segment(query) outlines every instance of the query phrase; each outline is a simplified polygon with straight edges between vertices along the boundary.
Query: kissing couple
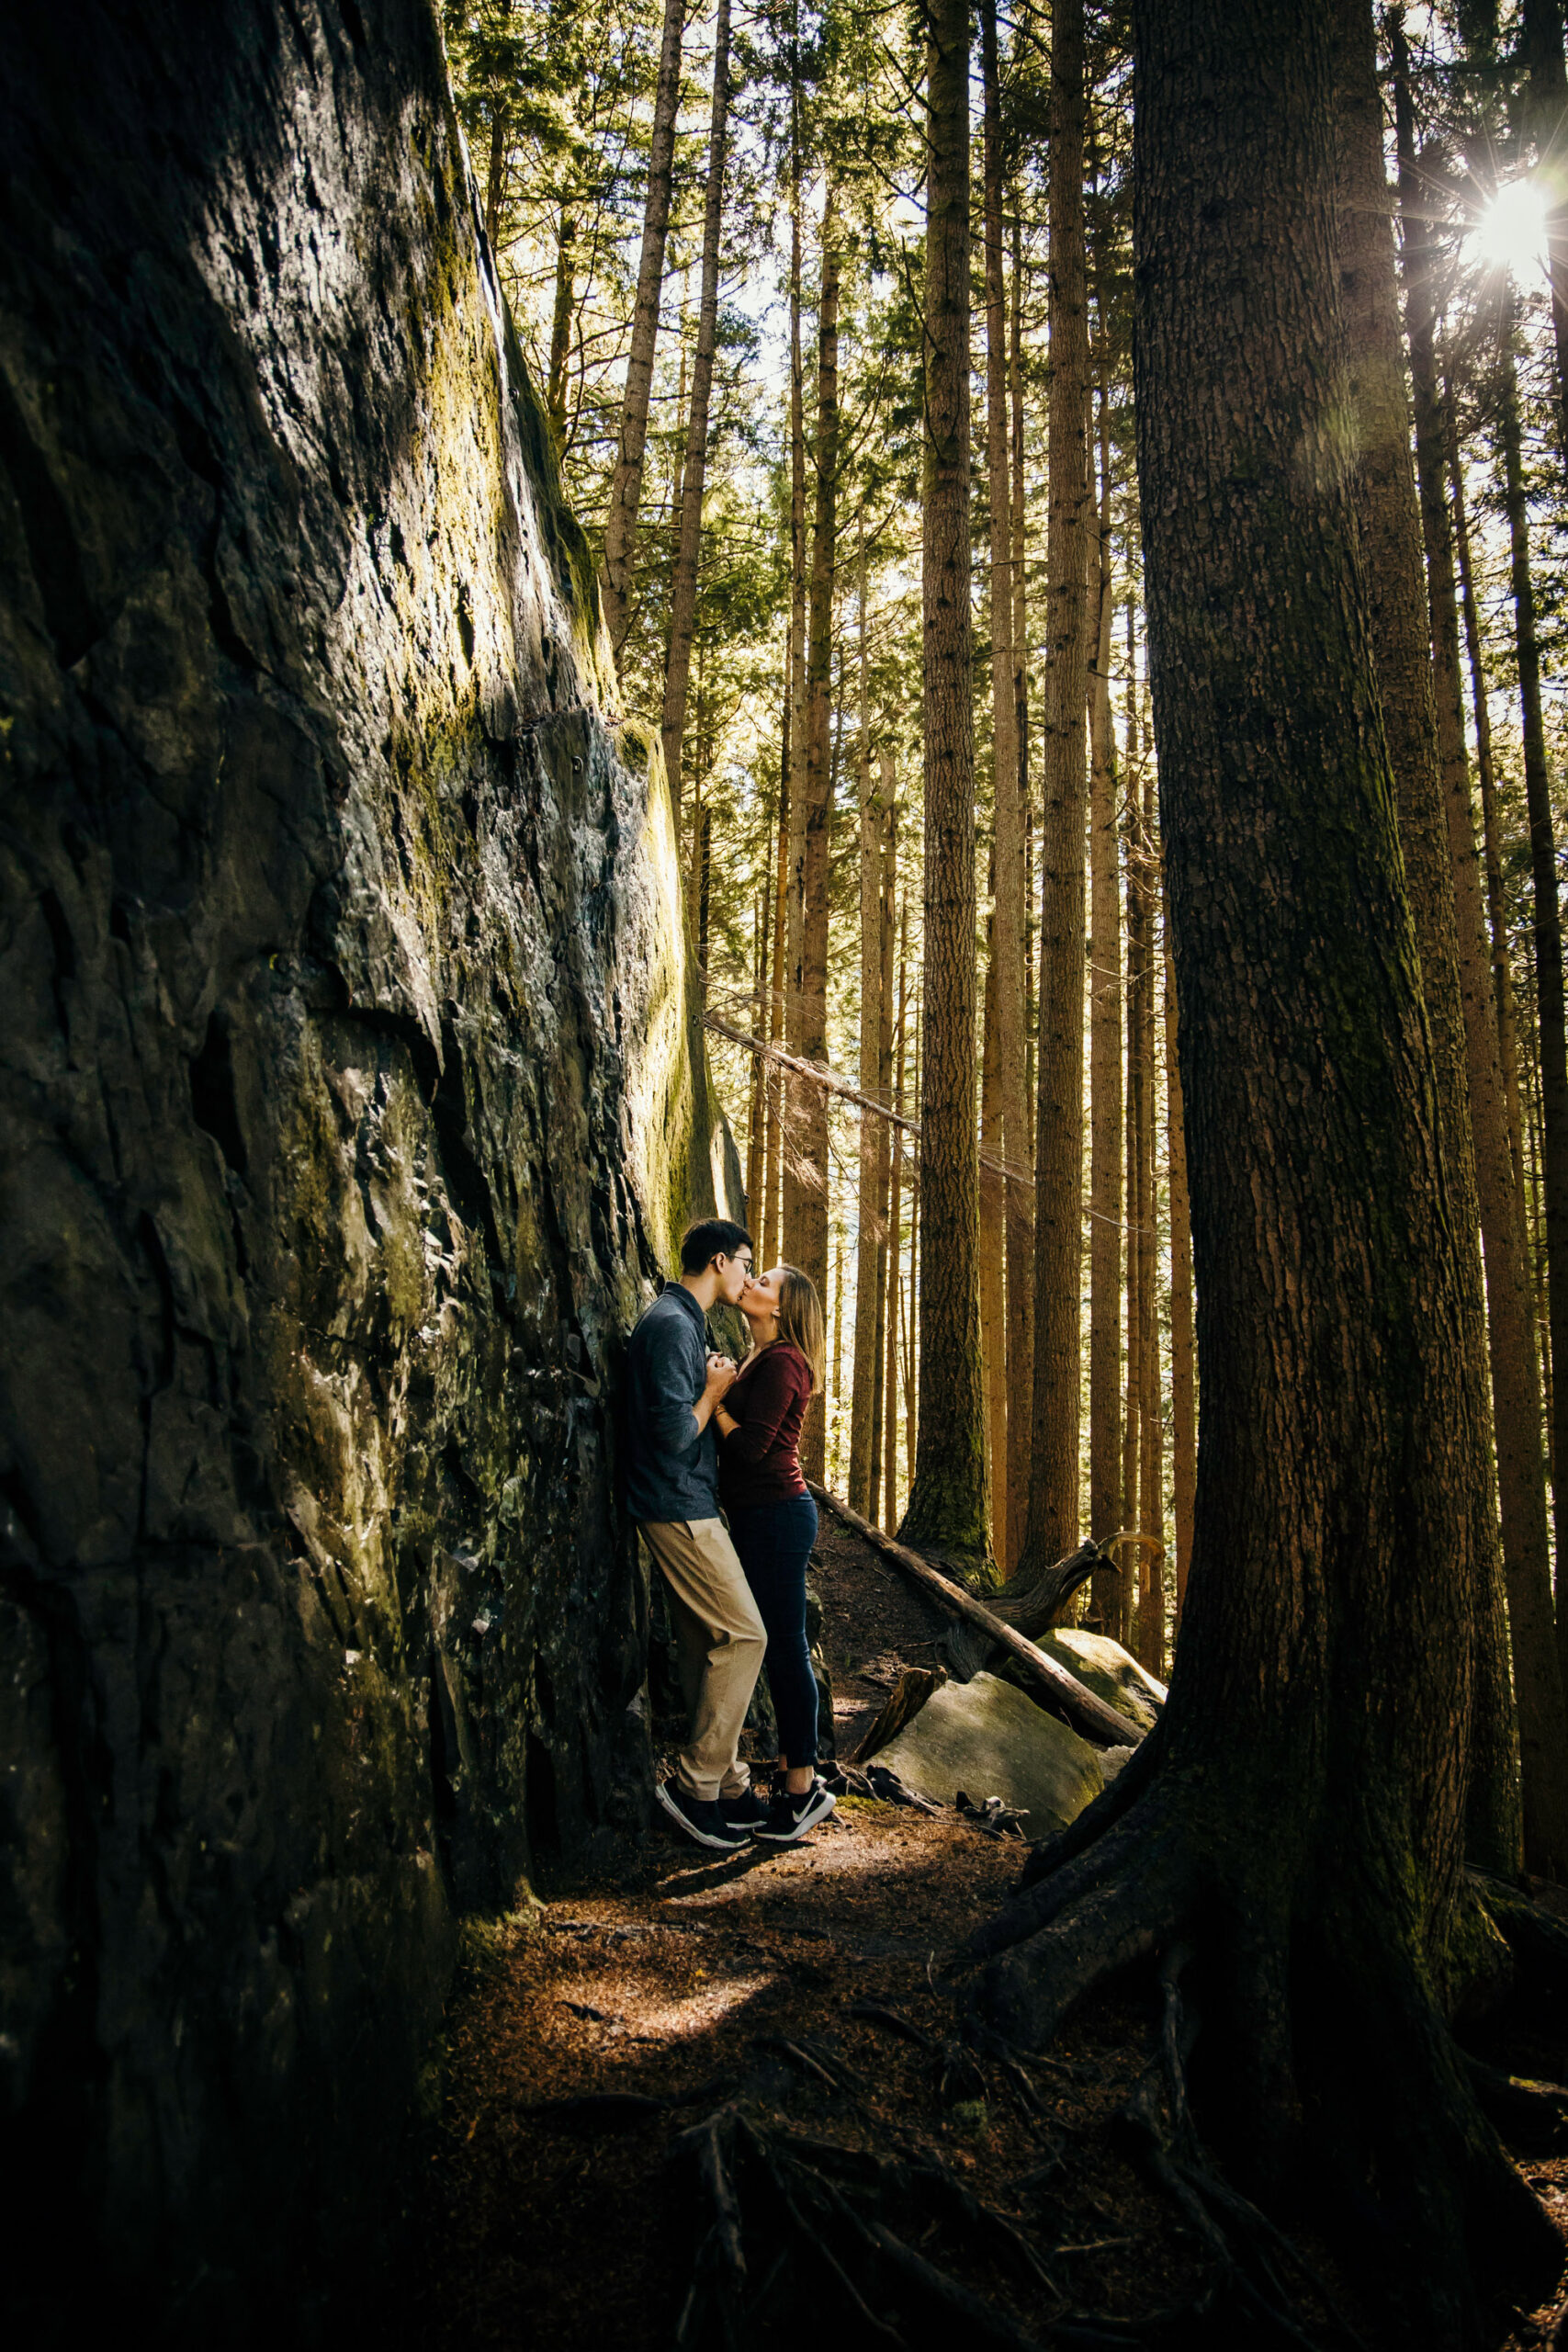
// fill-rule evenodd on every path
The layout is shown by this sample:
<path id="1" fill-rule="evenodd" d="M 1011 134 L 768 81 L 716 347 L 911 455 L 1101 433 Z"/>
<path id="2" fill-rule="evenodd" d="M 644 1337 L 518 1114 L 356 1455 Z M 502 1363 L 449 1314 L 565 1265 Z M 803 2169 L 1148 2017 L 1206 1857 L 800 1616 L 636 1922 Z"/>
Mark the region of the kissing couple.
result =
<path id="1" fill-rule="evenodd" d="M 800 1468 L 797 1442 L 809 1398 L 823 1384 L 826 1329 L 818 1291 L 808 1276 L 790 1264 L 756 1273 L 750 1234 L 732 1220 L 715 1218 L 694 1224 L 682 1238 L 680 1277 L 642 1315 L 630 1339 L 627 1364 L 627 1507 L 667 1584 L 690 1739 L 656 1793 L 666 1813 L 694 1843 L 724 1853 L 742 1850 L 752 1837 L 770 1844 L 795 1844 L 835 1809 L 835 1799 L 817 1773 L 818 1694 L 806 1629 L 806 1573 L 818 1517 Z M 783 1752 L 771 1805 L 761 1802 L 738 1753 L 741 1731 L 764 1657 Z M 741 1367 L 707 1345 L 706 1314 L 719 1303 L 739 1309 L 754 1342 Z"/>

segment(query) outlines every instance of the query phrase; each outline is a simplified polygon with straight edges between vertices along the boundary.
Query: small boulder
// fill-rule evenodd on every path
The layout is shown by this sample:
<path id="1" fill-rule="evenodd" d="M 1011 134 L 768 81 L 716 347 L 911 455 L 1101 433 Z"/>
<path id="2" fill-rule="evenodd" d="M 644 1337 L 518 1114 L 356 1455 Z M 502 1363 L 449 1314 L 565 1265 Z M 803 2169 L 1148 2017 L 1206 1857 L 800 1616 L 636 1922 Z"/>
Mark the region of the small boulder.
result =
<path id="1" fill-rule="evenodd" d="M 1077 1627 L 1058 1625 L 1041 1636 L 1037 1645 L 1097 1696 L 1128 1718 L 1140 1736 L 1154 1728 L 1167 1696 L 1167 1686 L 1148 1672 L 1122 1645 L 1111 1638 Z"/>
<path id="2" fill-rule="evenodd" d="M 967 1683 L 948 1683 L 933 1690 L 921 1709 L 876 1756 L 876 1766 L 896 1774 L 910 1789 L 952 1804 L 963 1789 L 976 1806 L 994 1795 L 1026 1816 L 1025 1832 L 1035 1840 L 1070 1824 L 1106 1783 L 1099 1751 L 1015 1687 L 983 1671 Z"/>

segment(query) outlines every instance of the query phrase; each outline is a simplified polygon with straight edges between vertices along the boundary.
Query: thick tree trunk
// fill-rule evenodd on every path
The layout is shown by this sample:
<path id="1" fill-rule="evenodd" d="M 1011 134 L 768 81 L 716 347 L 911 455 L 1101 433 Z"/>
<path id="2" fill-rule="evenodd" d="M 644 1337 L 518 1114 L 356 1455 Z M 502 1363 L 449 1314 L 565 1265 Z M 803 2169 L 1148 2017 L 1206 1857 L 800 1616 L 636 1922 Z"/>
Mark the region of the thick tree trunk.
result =
<path id="1" fill-rule="evenodd" d="M 1188 1944 L 1212 1996 L 1199 2054 L 1213 2133 L 1260 2188 L 1311 2176 L 1328 2227 L 1358 2252 L 1411 2338 L 1450 2348 L 1490 2342 L 1488 2298 L 1498 2290 L 1529 2305 L 1557 2280 L 1562 2245 L 1477 2109 L 1436 1998 L 1459 1883 L 1474 1640 L 1472 1403 L 1460 1378 L 1466 1315 L 1435 1108 L 1436 1080 L 1379 703 L 1355 503 L 1351 406 L 1337 298 L 1333 55 L 1324 15 L 1264 0 L 1135 0 L 1134 368 L 1151 665 L 1191 1178 L 1203 1440 L 1180 1655 L 1160 1728 L 1089 1815 L 1042 1854 L 1026 1892 L 978 1942 L 991 1957 L 980 1996 L 1010 2040 L 1034 2049 L 1088 1984 L 1144 1953 Z"/>
<path id="2" fill-rule="evenodd" d="M 626 378 L 606 523 L 604 608 L 612 643 L 618 659 L 630 624 L 632 580 L 672 186 L 675 125 L 680 96 L 682 42 L 685 18 L 684 0 L 665 0 L 649 155 L 648 188 Z"/>
<path id="3" fill-rule="evenodd" d="M 1018 729 L 1019 681 L 1012 638 L 1017 598 L 1012 545 L 1013 484 L 1010 456 L 1007 310 L 1004 269 L 1001 142 L 996 0 L 982 0 L 980 14 L 984 85 L 984 193 L 987 430 L 995 831 L 994 933 L 988 993 L 994 981 L 1000 1155 L 1010 1170 L 1002 1199 L 1006 1329 L 1001 1413 L 991 1412 L 993 1519 L 998 1563 L 1005 1576 L 1020 1557 L 1027 1521 L 1029 1396 L 1032 1379 L 1032 1219 L 1027 1171 L 1032 1171 L 1024 1060 L 1024 788 Z"/>
<path id="4" fill-rule="evenodd" d="M 977 1153 L 976 1125 L 976 903 L 970 514 L 968 0 L 934 0 L 928 13 L 928 198 L 922 560 L 923 729 L 925 785 L 923 1091 L 919 1157 L 919 1446 L 902 1532 L 908 1544 L 981 1572 L 989 1566 L 988 1504 L 979 1340 Z"/>
<path id="5" fill-rule="evenodd" d="M 859 815 L 860 1023 L 858 1080 L 862 1093 L 879 1101 L 884 1008 L 882 996 L 884 874 L 882 809 L 873 792 L 867 673 L 867 574 L 863 518 L 859 533 L 859 737 L 857 757 Z M 876 1309 L 878 1255 L 885 1242 L 877 1164 L 886 1136 L 886 1122 L 862 1111 L 859 1148 L 854 1370 L 852 1392 L 848 1500 L 863 1516 L 875 1517 L 871 1499 L 879 1459 L 874 1408 L 879 1334 Z"/>
<path id="6" fill-rule="evenodd" d="M 661 726 L 663 751 L 672 799 L 679 808 L 683 735 L 695 614 L 712 379 L 716 351 L 729 87 L 729 0 L 717 0 L 699 312 L 682 485 L 681 535 L 671 587 L 671 639 Z"/>
<path id="7" fill-rule="evenodd" d="M 1090 1041 L 1089 1534 L 1099 1542 L 1127 1523 L 1122 1517 L 1122 921 L 1115 756 L 1110 697 L 1112 607 L 1105 386 L 1100 387 L 1101 458 L 1098 649 L 1091 695 L 1089 850 L 1090 866 Z M 1119 1576 L 1108 1566 L 1095 1569 L 1090 1599 L 1092 1611 L 1107 1633 L 1120 1628 Z"/>
<path id="8" fill-rule="evenodd" d="M 1475 1155 L 1472 1146 L 1470 1039 L 1461 988 L 1453 860 L 1439 756 L 1432 627 L 1411 443 L 1389 187 L 1385 176 L 1375 33 L 1367 0 L 1336 0 L 1334 28 L 1337 95 L 1342 301 L 1358 441 L 1357 493 L 1371 601 L 1373 655 L 1398 803 L 1398 820 L 1434 1054 L 1438 1125 L 1465 1320 L 1465 1356 L 1453 1369 L 1469 1399 L 1472 1444 L 1461 1493 L 1472 1515 L 1472 1555 L 1476 1563 L 1476 1691 L 1472 1727 L 1469 1842 L 1472 1860 L 1503 1872 L 1518 1865 L 1519 1834 L 1514 1704 L 1508 1689 L 1502 1558 L 1492 1487 L 1492 1419 Z M 1533 1591 L 1527 1566 L 1515 1555 L 1510 1590 L 1522 1720 L 1529 1692 L 1540 1698 L 1538 1731 L 1550 1721 L 1550 1659 L 1517 1614 Z M 1537 1787 L 1537 1853 L 1557 1855 L 1568 1816 L 1568 1755 L 1558 1693 L 1561 1802 L 1552 1807 L 1545 1782 Z M 1506 1193 L 1496 1202 L 1506 1224 L 1491 1237 L 1506 1250 Z M 1468 787 L 1461 773 L 1464 833 L 1469 833 Z M 1411 319 L 1416 327 L 1426 288 L 1418 287 Z M 1490 1017 L 1482 1016 L 1479 1034 L 1490 1046 Z"/>
<path id="9" fill-rule="evenodd" d="M 1563 949 L 1555 840 L 1541 705 L 1540 668 L 1521 452 L 1517 385 L 1511 318 L 1503 333 L 1499 420 L 1504 465 L 1533 896 L 1533 932 L 1542 1135 L 1541 1166 L 1551 1353 L 1553 1374 L 1552 1438 L 1556 1629 L 1564 1689 L 1568 1689 L 1568 1381 L 1561 1375 L 1568 1359 L 1568 1039 L 1565 1035 Z"/>
<path id="10" fill-rule="evenodd" d="M 1051 235 L 1047 669 L 1036 1144 L 1035 1354 L 1029 1532 L 1024 1567 L 1054 1562 L 1077 1547 L 1082 1222 L 1082 1046 L 1085 943 L 1086 697 L 1092 623 L 1089 594 L 1093 502 L 1088 444 L 1089 342 L 1083 188 L 1086 109 L 1083 0 L 1058 0 L 1052 20 L 1052 130 L 1049 169 Z"/>
<path id="11" fill-rule="evenodd" d="M 833 783 L 832 633 L 836 544 L 839 418 L 838 362 L 839 254 L 835 187 L 829 175 L 824 210 L 818 346 L 818 408 L 814 454 L 815 492 L 807 657 L 805 809 L 802 878 L 800 1056 L 808 1061 L 826 1066 L 829 861 Z M 794 1222 L 786 1228 L 785 1253 L 822 1289 L 827 1275 L 829 1201 L 828 1095 L 818 1087 L 802 1089 Z M 821 1476 L 823 1418 L 807 1415 L 801 1440 L 801 1465 L 807 1478 Z"/>

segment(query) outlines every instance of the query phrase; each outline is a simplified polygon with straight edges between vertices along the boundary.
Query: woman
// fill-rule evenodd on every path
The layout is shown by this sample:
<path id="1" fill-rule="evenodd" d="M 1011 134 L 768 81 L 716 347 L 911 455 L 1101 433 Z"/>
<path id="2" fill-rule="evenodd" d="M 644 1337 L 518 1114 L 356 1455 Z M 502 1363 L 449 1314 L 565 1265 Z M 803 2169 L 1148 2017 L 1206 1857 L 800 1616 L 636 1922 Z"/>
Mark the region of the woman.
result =
<path id="1" fill-rule="evenodd" d="M 818 1530 L 818 1512 L 800 1470 L 797 1442 L 809 1398 L 822 1385 L 826 1335 L 818 1295 L 809 1277 L 794 1266 L 781 1265 L 750 1281 L 739 1304 L 754 1337 L 755 1347 L 713 1415 L 719 1435 L 719 1495 L 735 1546 L 767 1632 L 766 1668 L 780 1734 L 783 1771 L 769 1815 L 753 1831 L 765 1843 L 795 1843 L 835 1809 L 835 1798 L 816 1775 L 818 1698 L 806 1628 L 806 1569 Z"/>

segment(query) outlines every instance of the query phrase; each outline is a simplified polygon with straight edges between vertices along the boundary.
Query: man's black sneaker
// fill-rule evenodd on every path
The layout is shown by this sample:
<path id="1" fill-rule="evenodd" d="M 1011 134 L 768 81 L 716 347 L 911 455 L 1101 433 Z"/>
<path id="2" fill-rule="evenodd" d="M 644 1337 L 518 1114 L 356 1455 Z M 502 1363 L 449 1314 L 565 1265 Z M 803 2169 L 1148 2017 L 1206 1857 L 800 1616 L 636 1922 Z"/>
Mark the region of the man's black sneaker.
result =
<path id="1" fill-rule="evenodd" d="M 750 1832 L 727 1821 L 717 1802 L 701 1800 L 691 1795 L 678 1781 L 669 1781 L 656 1784 L 655 1797 L 668 1815 L 691 1839 L 705 1848 L 721 1852 L 734 1853 L 742 1850 L 749 1844 Z"/>
<path id="2" fill-rule="evenodd" d="M 732 1826 L 750 1831 L 758 1827 L 769 1818 L 770 1809 L 761 1799 L 754 1788 L 750 1788 L 734 1796 L 720 1795 L 718 1808 L 725 1821 Z"/>
<path id="3" fill-rule="evenodd" d="M 795 1842 L 836 1810 L 836 1798 L 818 1777 L 809 1790 L 794 1796 L 781 1790 L 774 1799 L 767 1819 L 754 1833 L 759 1841 L 779 1844 Z"/>

